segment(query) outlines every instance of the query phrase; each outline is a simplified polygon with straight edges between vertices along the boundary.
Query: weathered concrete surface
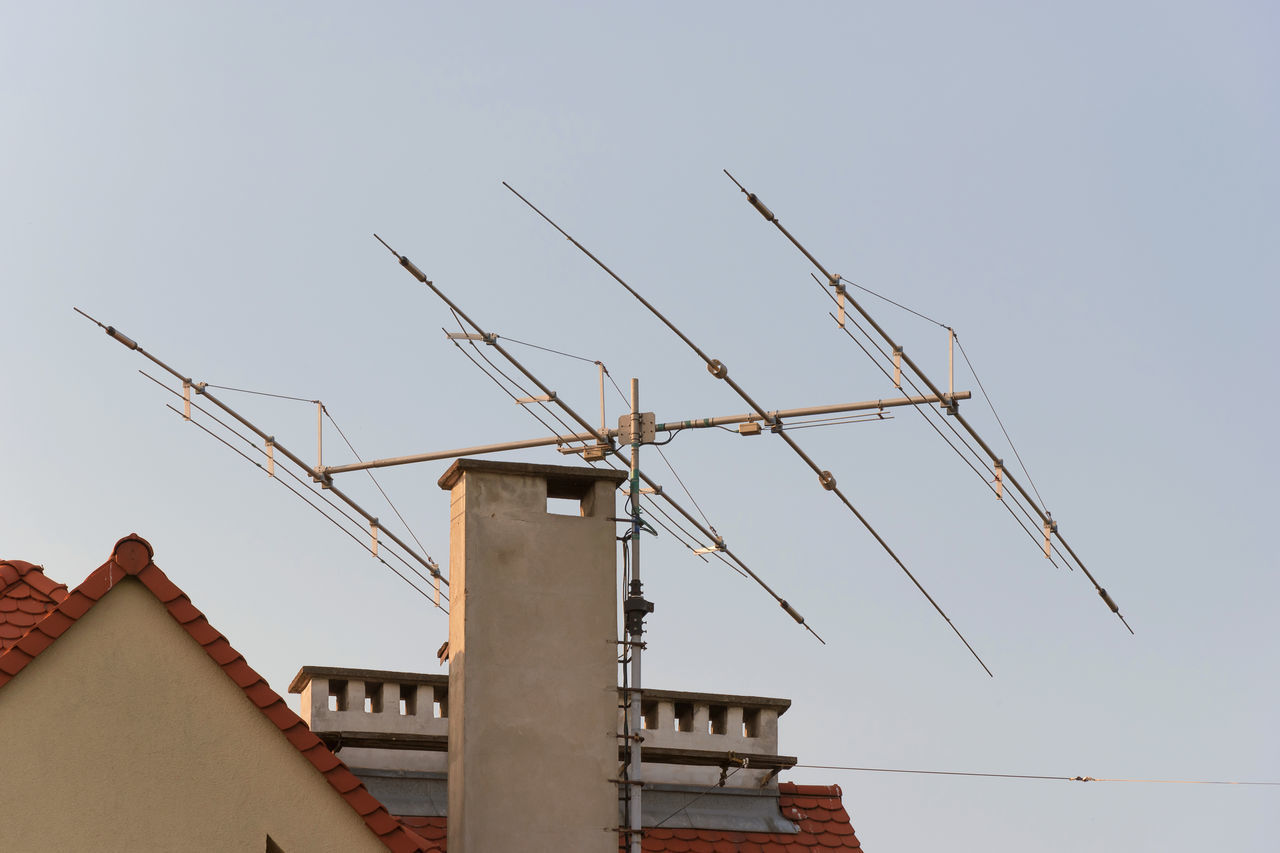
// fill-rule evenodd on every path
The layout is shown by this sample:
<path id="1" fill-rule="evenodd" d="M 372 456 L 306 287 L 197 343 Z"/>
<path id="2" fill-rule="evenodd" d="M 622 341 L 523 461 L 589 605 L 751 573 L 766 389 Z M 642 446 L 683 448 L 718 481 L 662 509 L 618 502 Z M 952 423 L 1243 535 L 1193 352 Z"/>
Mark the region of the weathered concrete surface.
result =
<path id="1" fill-rule="evenodd" d="M 612 852 L 617 851 L 617 773 L 616 600 L 615 490 L 626 475 L 614 471 L 459 460 L 440 481 L 451 493 L 450 580 L 449 850 L 453 853 L 485 853 L 498 850 Z M 582 515 L 575 517 L 547 513 L 547 496 L 581 498 Z"/>

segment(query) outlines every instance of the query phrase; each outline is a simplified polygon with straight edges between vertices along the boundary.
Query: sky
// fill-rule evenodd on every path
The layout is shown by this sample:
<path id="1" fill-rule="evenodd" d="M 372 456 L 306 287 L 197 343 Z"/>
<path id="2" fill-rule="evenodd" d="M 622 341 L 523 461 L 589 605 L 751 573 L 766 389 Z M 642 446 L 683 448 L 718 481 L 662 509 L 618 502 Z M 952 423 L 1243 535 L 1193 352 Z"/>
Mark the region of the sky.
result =
<path id="1" fill-rule="evenodd" d="M 1277 278 L 1280 273 L 1280 13 L 1268 3 L 364 4 L 0 4 L 0 177 L 0 557 L 43 563 L 49 575 L 74 587 L 131 531 L 152 542 L 156 561 L 280 692 L 303 664 L 434 672 L 448 619 L 344 534 L 235 453 L 164 407 L 176 399 L 136 371 L 149 365 L 72 310 L 116 326 L 183 375 L 213 384 L 319 400 L 365 459 L 545 436 L 547 432 L 445 339 L 450 313 L 373 239 L 375 231 L 414 262 L 487 332 L 604 362 L 620 386 L 638 377 L 642 407 L 662 421 L 743 413 L 748 407 L 634 299 L 502 186 L 508 181 L 653 302 L 768 410 L 885 398 L 900 392 L 833 322 L 809 262 L 749 206 L 722 170 L 729 169 L 829 270 L 955 329 L 978 378 L 958 359 L 954 386 L 975 394 L 960 410 L 1011 466 L 1015 457 L 977 386 L 980 379 L 1061 532 L 1135 628 L 1130 636 L 1079 571 L 1051 565 L 970 468 L 915 413 L 791 433 L 885 538 L 993 671 L 990 679 L 901 570 L 777 437 L 686 430 L 662 451 L 728 546 L 804 614 L 826 645 L 794 625 L 758 587 L 663 535 L 645 545 L 645 595 L 654 602 L 644 674 L 651 687 L 789 697 L 779 749 L 810 765 L 1128 779 L 1280 782 L 1275 480 Z M 1280 787 L 929 776 L 798 767 L 783 778 L 838 786 L 866 850 L 1273 850 L 1280 827 Z M 378 481 L 432 557 L 447 566 L 448 505 L 435 462 L 383 470 Z M 221 398 L 308 461 L 317 452 L 313 404 L 223 391 Z M 936 382 L 946 382 L 948 334 L 939 326 L 869 295 L 861 302 Z M 592 421 L 599 406 L 595 365 L 513 343 L 511 353 Z M 362 473 L 337 483 L 404 537 L 392 510 Z M 354 459 L 326 423 L 324 463 Z M 650 450 L 645 470 L 675 492 L 678 480 Z M 564 464 L 566 457 L 544 449 L 499 458 Z"/>

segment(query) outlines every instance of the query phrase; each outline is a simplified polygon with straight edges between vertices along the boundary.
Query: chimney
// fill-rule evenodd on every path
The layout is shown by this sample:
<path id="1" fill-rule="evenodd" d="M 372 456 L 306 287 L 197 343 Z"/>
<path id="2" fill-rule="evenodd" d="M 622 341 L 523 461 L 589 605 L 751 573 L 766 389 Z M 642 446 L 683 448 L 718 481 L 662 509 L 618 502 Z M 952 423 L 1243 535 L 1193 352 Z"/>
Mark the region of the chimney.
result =
<path id="1" fill-rule="evenodd" d="M 617 670 L 615 494 L 626 473 L 610 470 L 458 459 L 438 482 L 451 493 L 448 761 L 448 847 L 451 853 L 485 853 L 498 850 L 617 852 L 618 805 Z M 549 499 L 561 503 L 550 511 Z"/>

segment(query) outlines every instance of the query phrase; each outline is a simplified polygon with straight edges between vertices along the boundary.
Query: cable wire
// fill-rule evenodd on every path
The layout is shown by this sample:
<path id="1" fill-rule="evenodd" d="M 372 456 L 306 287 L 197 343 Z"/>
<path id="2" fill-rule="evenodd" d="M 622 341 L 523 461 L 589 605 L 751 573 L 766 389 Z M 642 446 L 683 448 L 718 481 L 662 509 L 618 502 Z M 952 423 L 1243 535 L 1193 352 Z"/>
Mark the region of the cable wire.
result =
<path id="1" fill-rule="evenodd" d="M 1045 503 L 1036 486 L 1026 465 L 1006 429 L 992 402 L 974 368 L 957 333 L 952 330 L 955 341 L 961 352 L 963 357 L 980 389 L 999 426 L 1015 455 L 1023 472 L 1027 477 L 1028 481 L 1040 502 Z"/>
<path id="2" fill-rule="evenodd" d="M 508 336 L 503 335 L 502 339 L 506 341 L 570 358 L 589 363 L 600 365 L 602 363 L 597 360 L 576 355 L 540 345 L 514 339 Z"/>
<path id="3" fill-rule="evenodd" d="M 654 824 L 651 828 L 659 828 L 669 820 L 682 812 L 686 811 L 693 803 L 705 796 L 717 788 L 723 787 L 725 782 L 732 777 L 744 767 L 738 765 L 734 770 L 727 773 L 722 780 L 708 787 L 704 790 L 693 796 L 684 804 L 660 821 Z"/>
<path id="4" fill-rule="evenodd" d="M 365 469 L 368 476 L 415 542 L 431 562 L 435 562 L 421 542 L 412 528 L 405 519 L 383 488 L 373 473 L 371 469 Z M 323 403 L 319 403 L 323 413 L 338 433 L 350 451 L 360 463 L 364 461 Z"/>
<path id="5" fill-rule="evenodd" d="M 1130 778 L 1111 778 L 1084 776 L 1063 776 L 929 770 L 864 767 L 806 764 L 796 764 L 797 768 L 850 771 L 970 777 L 1085 782 L 1117 782 L 1140 783 L 1261 786 L 1280 786 L 1280 782 L 1268 781 L 1233 781 Z"/>
<path id="6" fill-rule="evenodd" d="M 264 392 L 227 386 L 216 385 L 211 383 L 206 383 L 206 387 L 216 389 L 267 397 L 322 405 L 320 400 L 273 393 Z"/>

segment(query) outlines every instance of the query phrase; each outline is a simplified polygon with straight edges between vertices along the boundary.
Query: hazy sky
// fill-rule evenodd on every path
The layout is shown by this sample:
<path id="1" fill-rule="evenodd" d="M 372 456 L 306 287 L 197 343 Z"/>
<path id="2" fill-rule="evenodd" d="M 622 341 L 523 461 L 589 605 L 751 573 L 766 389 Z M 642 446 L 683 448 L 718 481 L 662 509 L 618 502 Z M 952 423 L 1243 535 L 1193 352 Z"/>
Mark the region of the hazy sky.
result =
<path id="1" fill-rule="evenodd" d="M 808 764 L 1117 778 L 1280 781 L 1276 550 L 1277 276 L 1280 271 L 1280 12 L 1266 3 L 880 4 L 200 4 L 0 4 L 0 107 L 4 120 L 0 221 L 0 556 L 37 562 L 74 587 L 134 530 L 155 545 L 157 562 L 279 691 L 302 664 L 432 671 L 448 620 L 331 525 L 249 464 L 163 407 L 174 399 L 134 371 L 147 365 L 72 312 L 78 305 L 198 381 L 322 400 L 361 455 L 378 458 L 545 434 L 443 337 L 449 313 L 372 239 L 378 231 L 491 332 L 604 361 L 620 384 L 639 376 L 643 406 L 663 421 L 744 412 L 745 405 L 636 302 L 501 186 L 508 180 L 650 298 L 769 409 L 897 396 L 892 384 L 834 325 L 807 261 L 753 211 L 721 170 L 730 169 L 832 270 L 955 328 L 1063 533 L 1135 627 L 1130 637 L 1080 573 L 1052 567 L 968 467 L 914 414 L 793 433 L 895 549 L 996 673 L 990 680 L 905 576 L 777 438 L 691 430 L 663 450 L 731 548 L 793 603 L 828 642 L 819 646 L 753 585 L 662 537 L 646 547 L 650 686 L 791 697 L 780 748 Z M 1273 850 L 1280 827 L 1280 788 L 983 779 L 796 769 L 784 779 L 838 785 L 868 851 Z M 447 563 L 449 515 L 440 462 L 386 471 L 379 479 L 431 555 Z M 309 460 L 315 453 L 314 406 L 227 392 L 225 399 Z M 937 380 L 947 373 L 944 331 L 871 297 L 864 304 Z M 598 411 L 594 366 L 513 345 L 529 367 L 585 414 Z M 963 411 L 1012 465 L 1013 456 L 966 369 L 955 384 L 976 394 Z M 395 516 L 362 474 L 338 480 L 385 521 Z M 352 459 L 328 430 L 325 462 Z M 560 454 L 528 451 L 504 459 L 563 463 Z M 678 489 L 666 466 L 646 466 L 656 479 Z"/>

